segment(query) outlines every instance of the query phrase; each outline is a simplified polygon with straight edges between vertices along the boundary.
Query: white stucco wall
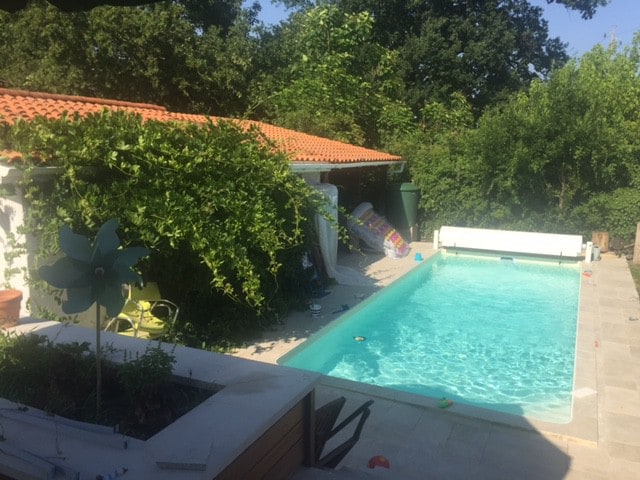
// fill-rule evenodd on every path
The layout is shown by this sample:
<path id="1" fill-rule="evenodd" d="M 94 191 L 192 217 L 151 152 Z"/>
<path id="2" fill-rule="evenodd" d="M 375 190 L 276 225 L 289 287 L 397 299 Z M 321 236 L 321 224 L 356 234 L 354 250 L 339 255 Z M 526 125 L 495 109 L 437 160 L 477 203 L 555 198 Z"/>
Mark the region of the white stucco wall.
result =
<path id="1" fill-rule="evenodd" d="M 65 315 L 52 297 L 31 288 L 28 281 L 30 271 L 37 269 L 35 254 L 37 241 L 18 232 L 24 223 L 27 204 L 19 184 L 23 177 L 22 170 L 4 165 L 0 165 L 0 185 L 9 193 L 4 196 L 0 196 L 0 248 L 2 252 L 0 256 L 0 288 L 11 288 L 21 290 L 23 294 L 23 299 L 21 305 L 21 317 L 27 317 L 32 314 L 37 313 L 35 308 L 29 308 L 29 302 L 44 307 L 61 316 Z M 45 180 L 58 173 L 59 169 L 52 167 L 42 167 L 36 169 L 35 178 Z"/>
<path id="2" fill-rule="evenodd" d="M 18 233 L 18 228 L 23 224 L 24 214 L 24 205 L 18 189 L 10 186 L 17 193 L 6 198 L 0 198 L 0 247 L 2 251 L 0 258 L 0 273 L 1 287 L 17 289 L 23 291 L 23 300 L 21 306 L 21 316 L 27 315 L 26 302 L 29 295 L 29 289 L 25 275 L 28 268 L 28 256 L 24 251 L 18 255 L 21 248 L 14 248 L 15 245 L 25 245 L 25 236 Z"/>
<path id="3" fill-rule="evenodd" d="M 298 173 L 308 184 L 313 185 L 317 185 L 321 183 L 321 172 L 301 172 L 299 173 Z"/>

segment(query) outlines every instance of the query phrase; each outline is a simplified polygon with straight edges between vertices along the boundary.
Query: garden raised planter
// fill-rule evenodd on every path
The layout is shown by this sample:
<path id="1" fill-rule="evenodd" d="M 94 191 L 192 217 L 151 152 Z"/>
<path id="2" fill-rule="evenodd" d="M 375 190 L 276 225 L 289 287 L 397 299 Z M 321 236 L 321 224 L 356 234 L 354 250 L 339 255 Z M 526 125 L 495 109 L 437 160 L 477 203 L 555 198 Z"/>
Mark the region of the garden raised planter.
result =
<path id="1" fill-rule="evenodd" d="M 146 440 L 128 437 L 105 427 L 68 421 L 0 399 L 3 442 L 0 454 L 0 476 L 7 475 L 11 478 L 44 478 L 51 471 L 65 472 L 66 478 L 95 478 L 101 474 L 104 478 L 126 469 L 124 478 L 164 480 L 176 479 L 253 478 L 288 478 L 297 468 L 311 461 L 310 414 L 313 410 L 313 393 L 319 374 L 183 347 L 163 344 L 162 348 L 173 350 L 176 361 L 173 372 L 178 377 L 220 386 L 220 390 L 170 425 Z M 86 342 L 93 344 L 95 332 L 90 328 L 24 318 L 12 331 L 46 336 L 57 343 Z M 107 359 L 115 361 L 122 359 L 124 350 L 130 356 L 144 353 L 149 341 L 104 332 L 104 345 L 109 345 Z"/>

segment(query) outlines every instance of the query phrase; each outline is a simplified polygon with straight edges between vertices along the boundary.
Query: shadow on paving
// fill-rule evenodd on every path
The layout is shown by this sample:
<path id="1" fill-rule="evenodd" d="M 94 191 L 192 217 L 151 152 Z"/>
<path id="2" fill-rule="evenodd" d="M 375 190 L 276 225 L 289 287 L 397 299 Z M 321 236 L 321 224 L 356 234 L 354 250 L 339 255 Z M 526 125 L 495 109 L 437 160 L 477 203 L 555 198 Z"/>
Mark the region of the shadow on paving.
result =
<path id="1" fill-rule="evenodd" d="M 522 417 L 513 416 L 515 427 L 460 415 L 449 409 L 442 409 L 426 406 L 412 405 L 372 394 L 321 384 L 316 390 L 316 406 L 321 405 L 338 396 L 347 396 L 344 412 L 349 412 L 368 399 L 375 400 L 359 441 L 338 467 L 332 471 L 311 468 L 299 470 L 293 480 L 328 479 L 354 479 L 387 478 L 410 480 L 436 479 L 539 480 L 552 480 L 565 478 L 570 469 L 571 459 L 566 452 L 566 443 L 560 440 L 556 443 L 542 436 Z M 389 468 L 379 467 L 369 468 L 370 460 L 380 454 L 389 461 Z M 343 435 L 348 436 L 351 432 L 347 431 Z"/>
<path id="2" fill-rule="evenodd" d="M 289 312 L 281 324 L 277 325 L 262 332 L 259 337 L 247 341 L 244 347 L 237 350 L 233 355 L 272 363 L 276 363 L 279 357 L 339 317 L 340 315 L 381 289 L 399 276 L 395 271 L 400 265 L 414 267 L 415 261 L 409 258 L 399 259 L 388 259 L 383 254 L 375 252 L 358 252 L 346 253 L 342 252 L 339 257 L 338 266 L 352 268 L 363 277 L 371 280 L 368 284 L 359 286 L 338 285 L 326 282 L 323 286 L 327 294 L 318 298 L 310 298 L 308 302 L 321 305 L 320 315 L 314 318 L 309 310 Z M 379 264 L 388 266 L 388 273 L 380 269 Z"/>

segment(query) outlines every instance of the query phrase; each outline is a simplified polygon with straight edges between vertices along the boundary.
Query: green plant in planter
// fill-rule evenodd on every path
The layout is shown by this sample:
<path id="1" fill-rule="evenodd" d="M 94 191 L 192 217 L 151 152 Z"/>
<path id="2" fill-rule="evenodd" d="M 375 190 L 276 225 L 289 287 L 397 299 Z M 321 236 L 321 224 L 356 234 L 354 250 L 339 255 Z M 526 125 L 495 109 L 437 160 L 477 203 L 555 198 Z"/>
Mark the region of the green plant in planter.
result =
<path id="1" fill-rule="evenodd" d="M 173 418 L 179 416 L 171 405 L 171 390 L 172 374 L 175 358 L 172 353 L 164 352 L 159 342 L 156 347 L 148 345 L 143 355 L 125 361 L 119 368 L 118 377 L 122 383 L 126 400 L 131 407 L 129 413 L 133 418 L 132 423 L 146 425 L 151 427 L 171 423 Z"/>
<path id="2" fill-rule="evenodd" d="M 172 350 L 165 352 L 160 343 L 156 345 L 148 344 L 144 352 L 133 355 L 125 350 L 124 362 L 107 361 L 102 364 L 104 388 L 100 418 L 96 417 L 91 400 L 95 392 L 94 371 L 95 357 L 88 342 L 56 343 L 45 336 L 10 334 L 0 335 L 0 397 L 22 404 L 25 411 L 30 407 L 38 408 L 53 416 L 58 415 L 80 421 L 118 427 L 122 434 L 141 439 L 147 439 L 215 393 L 215 389 L 186 381 L 177 383 L 172 374 L 175 357 Z"/>
<path id="3" fill-rule="evenodd" d="M 66 314 L 81 313 L 96 303 L 96 416 L 100 411 L 101 385 L 100 305 L 104 306 L 108 316 L 113 317 L 120 313 L 126 301 L 121 287 L 126 283 L 141 282 L 141 277 L 131 269 L 141 258 L 149 254 L 149 250 L 143 247 L 137 247 L 122 249 L 116 231 L 119 224 L 114 218 L 104 223 L 100 228 L 93 243 L 84 236 L 75 233 L 66 225 L 60 229 L 59 238 L 60 248 L 64 255 L 53 264 L 40 267 L 39 276 L 53 287 L 66 290 L 67 299 L 62 305 L 62 309 Z"/>
<path id="4" fill-rule="evenodd" d="M 38 407 L 52 414 L 58 414 L 75 418 L 86 418 L 85 412 L 89 413 L 91 409 L 86 403 L 87 387 L 92 378 L 93 360 L 89 353 L 89 343 L 55 344 L 45 337 L 36 335 L 9 335 L 0 335 L 0 396 L 27 405 Z"/>
<path id="5" fill-rule="evenodd" d="M 126 360 L 119 369 L 119 374 L 126 391 L 133 398 L 140 396 L 146 390 L 160 383 L 171 381 L 172 377 L 173 365 L 175 362 L 174 354 L 165 352 L 159 342 L 156 347 L 147 346 L 144 354 L 133 359 Z"/>

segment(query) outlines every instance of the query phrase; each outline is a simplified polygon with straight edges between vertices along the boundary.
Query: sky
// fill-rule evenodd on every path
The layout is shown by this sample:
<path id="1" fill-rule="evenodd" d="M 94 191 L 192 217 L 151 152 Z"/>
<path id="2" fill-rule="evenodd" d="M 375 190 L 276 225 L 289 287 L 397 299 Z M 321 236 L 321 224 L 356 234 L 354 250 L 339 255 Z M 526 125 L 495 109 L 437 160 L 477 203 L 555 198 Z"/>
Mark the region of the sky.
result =
<path id="1" fill-rule="evenodd" d="M 578 12 L 566 9 L 564 6 L 556 4 L 547 5 L 545 0 L 529 0 L 532 5 L 543 7 L 544 11 L 543 17 L 549 22 L 549 37 L 559 37 L 563 43 L 568 43 L 567 52 L 571 57 L 579 57 L 599 43 L 605 46 L 609 45 L 612 39 L 616 39 L 623 46 L 630 45 L 635 32 L 640 31 L 640 0 L 612 0 L 606 7 L 599 7 L 593 18 L 589 20 L 583 20 Z"/>
<path id="2" fill-rule="evenodd" d="M 624 46 L 631 44 L 633 34 L 640 30 L 640 0 L 613 0 L 605 7 L 600 7 L 591 20 L 583 20 L 578 12 L 567 10 L 564 6 L 556 4 L 547 5 L 546 0 L 529 0 L 532 5 L 539 6 L 544 9 L 543 17 L 548 21 L 550 37 L 559 37 L 561 41 L 568 44 L 567 53 L 573 57 L 579 57 L 600 42 L 605 46 L 614 38 Z M 276 24 L 288 16 L 286 9 L 280 5 L 273 5 L 270 0 L 260 0 L 262 11 L 259 19 L 268 24 Z M 247 0 L 246 4 L 253 1 Z"/>

